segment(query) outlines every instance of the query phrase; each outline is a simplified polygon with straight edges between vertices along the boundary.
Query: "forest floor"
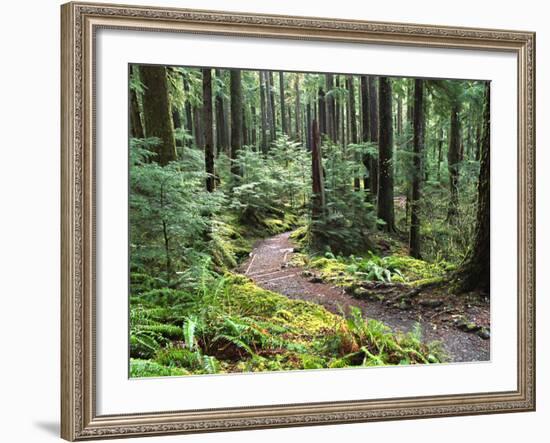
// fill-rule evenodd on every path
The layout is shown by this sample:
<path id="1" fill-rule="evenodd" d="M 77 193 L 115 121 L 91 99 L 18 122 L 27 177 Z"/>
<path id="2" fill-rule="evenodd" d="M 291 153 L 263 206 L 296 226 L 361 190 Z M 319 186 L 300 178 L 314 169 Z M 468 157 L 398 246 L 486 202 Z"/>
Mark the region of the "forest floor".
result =
<path id="1" fill-rule="evenodd" d="M 338 314 L 349 311 L 350 306 L 359 307 L 365 317 L 382 321 L 394 331 L 409 332 L 418 321 L 421 327 L 424 341 L 441 341 L 450 362 L 471 362 L 488 361 L 490 357 L 490 340 L 477 334 L 480 328 L 489 328 L 490 315 L 488 303 L 481 303 L 472 297 L 451 295 L 445 292 L 445 288 L 433 288 L 420 291 L 404 306 L 391 302 L 411 291 L 411 287 L 403 284 L 382 284 L 373 282 L 369 290 L 380 295 L 380 300 L 355 298 L 342 287 L 336 286 L 323 281 L 313 271 L 291 263 L 294 252 L 294 245 L 289 237 L 291 233 L 287 232 L 257 242 L 247 260 L 239 267 L 239 271 L 254 281 L 258 286 L 284 295 L 292 299 L 299 299 L 320 304 L 331 312 Z"/>

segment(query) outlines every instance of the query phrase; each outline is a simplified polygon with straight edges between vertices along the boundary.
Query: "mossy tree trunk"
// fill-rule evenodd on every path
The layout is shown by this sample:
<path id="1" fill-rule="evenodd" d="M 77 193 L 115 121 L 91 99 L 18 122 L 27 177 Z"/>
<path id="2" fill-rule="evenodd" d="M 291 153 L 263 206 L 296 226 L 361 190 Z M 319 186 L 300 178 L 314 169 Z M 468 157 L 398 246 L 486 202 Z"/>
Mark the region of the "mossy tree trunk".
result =
<path id="1" fill-rule="evenodd" d="M 477 214 L 474 243 L 461 266 L 455 275 L 455 281 L 459 290 L 464 291 L 480 290 L 488 294 L 490 293 L 490 85 L 487 81 L 485 88 L 482 135 L 480 146 L 480 172 L 478 186 Z"/>
<path id="2" fill-rule="evenodd" d="M 422 79 L 415 79 L 414 96 L 413 125 L 413 162 L 411 194 L 411 217 L 409 241 L 409 249 L 411 257 L 421 258 L 420 220 L 419 207 L 421 196 L 421 183 L 423 175 L 423 153 L 425 149 L 424 144 L 424 84 Z"/>
<path id="3" fill-rule="evenodd" d="M 176 159 L 176 150 L 170 102 L 168 91 L 166 68 L 162 66 L 141 66 L 140 73 L 141 80 L 144 86 L 143 102 L 145 134 L 148 137 L 156 137 L 160 139 L 160 144 L 157 149 L 157 156 L 155 160 L 163 166 Z"/>
<path id="4" fill-rule="evenodd" d="M 212 98 L 212 72 L 210 68 L 206 68 L 202 70 L 203 116 L 204 145 L 206 180 L 206 188 L 208 192 L 213 192 L 215 188 L 214 153 L 213 115 Z"/>
<path id="5" fill-rule="evenodd" d="M 379 77 L 379 164 L 378 205 L 378 217 L 385 222 L 383 230 L 387 232 L 395 232 L 394 203 L 394 192 L 393 188 L 394 184 L 393 171 L 393 136 L 392 101 L 392 93 L 391 80 L 386 77 Z"/>

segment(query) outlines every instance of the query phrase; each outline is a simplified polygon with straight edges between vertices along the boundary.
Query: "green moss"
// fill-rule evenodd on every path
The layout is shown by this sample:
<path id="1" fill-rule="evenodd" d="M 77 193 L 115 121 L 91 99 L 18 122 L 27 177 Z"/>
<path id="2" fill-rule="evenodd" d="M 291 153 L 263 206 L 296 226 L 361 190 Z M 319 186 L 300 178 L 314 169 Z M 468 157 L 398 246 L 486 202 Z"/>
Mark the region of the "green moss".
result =
<path id="1" fill-rule="evenodd" d="M 193 374 L 228 372 L 253 372 L 355 366 L 359 365 L 398 364 L 403 361 L 414 363 L 431 361 L 428 355 L 433 354 L 435 361 L 440 361 L 437 353 L 433 352 L 417 338 L 409 334 L 394 334 L 384 324 L 372 320 L 366 321 L 359 312 L 347 319 L 328 311 L 321 305 L 299 300 L 293 300 L 279 294 L 258 287 L 248 278 L 242 275 L 228 273 L 211 287 L 204 287 L 189 316 L 180 320 L 177 326 L 160 324 L 156 320 L 160 315 L 168 317 L 164 308 L 155 310 L 135 307 L 133 317 L 134 325 L 131 349 L 133 357 L 151 359 L 157 366 L 152 366 L 149 372 L 153 375 L 179 368 Z M 320 259 L 317 264 L 339 274 L 342 268 L 336 259 Z M 193 334 L 193 349 L 181 347 L 181 335 Z M 188 325 L 193 324 L 193 332 L 182 331 L 182 324 Z"/>
<path id="2" fill-rule="evenodd" d="M 347 264 L 341 260 L 322 257 L 315 259 L 310 262 L 310 266 L 315 269 L 319 270 L 322 278 L 327 280 L 333 278 L 344 276 L 346 272 L 347 268 Z"/>
<path id="3" fill-rule="evenodd" d="M 383 259 L 387 265 L 399 269 L 403 275 L 410 281 L 430 279 L 440 277 L 450 270 L 454 269 L 454 266 L 445 262 L 431 263 L 408 256 L 393 255 L 386 257 Z"/>
<path id="4" fill-rule="evenodd" d="M 296 246 L 297 247 L 294 249 L 303 250 L 308 247 L 307 246 L 309 242 L 309 230 L 307 226 L 300 226 L 295 230 L 291 233 L 290 237 L 293 241 Z"/>
<path id="5" fill-rule="evenodd" d="M 283 325 L 290 331 L 296 331 L 300 334 L 304 331 L 314 334 L 332 327 L 340 319 L 320 305 L 299 300 L 292 300 L 282 295 L 260 288 L 245 276 L 232 274 L 226 277 L 228 285 L 226 289 L 232 294 L 229 303 L 243 315 L 251 315 L 268 320 L 277 325 Z"/>
<path id="6" fill-rule="evenodd" d="M 446 262 L 432 263 L 406 256 L 396 255 L 381 257 L 370 254 L 369 258 L 351 257 L 314 257 L 307 261 L 302 260 L 308 267 L 318 270 L 321 278 L 326 281 L 340 286 L 354 288 L 366 281 L 380 281 L 388 283 L 404 283 L 413 286 L 437 283 L 442 280 L 448 271 L 455 268 Z"/>
<path id="7" fill-rule="evenodd" d="M 211 250 L 214 263 L 219 270 L 228 270 L 233 268 L 247 256 L 252 248 L 252 244 L 251 240 L 244 237 L 236 220 L 230 220 L 224 221 L 214 221 L 211 236 Z"/>
<path id="8" fill-rule="evenodd" d="M 130 359 L 130 377 L 134 378 L 147 377 L 176 376 L 189 375 L 190 373 L 184 369 L 175 367 L 170 367 L 164 366 L 156 362 L 150 360 L 134 359 Z"/>

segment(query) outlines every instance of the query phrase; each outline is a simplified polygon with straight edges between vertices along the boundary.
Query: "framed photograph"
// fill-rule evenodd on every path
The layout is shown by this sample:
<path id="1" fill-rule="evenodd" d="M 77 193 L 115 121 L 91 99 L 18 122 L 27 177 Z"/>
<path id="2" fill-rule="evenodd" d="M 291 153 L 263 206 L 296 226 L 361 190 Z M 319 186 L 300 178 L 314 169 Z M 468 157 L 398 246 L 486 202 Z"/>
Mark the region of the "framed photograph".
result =
<path id="1" fill-rule="evenodd" d="M 112 5 L 75 2 L 62 5 L 62 438 L 76 440 L 527 411 L 535 409 L 535 35 L 531 32 Z"/>

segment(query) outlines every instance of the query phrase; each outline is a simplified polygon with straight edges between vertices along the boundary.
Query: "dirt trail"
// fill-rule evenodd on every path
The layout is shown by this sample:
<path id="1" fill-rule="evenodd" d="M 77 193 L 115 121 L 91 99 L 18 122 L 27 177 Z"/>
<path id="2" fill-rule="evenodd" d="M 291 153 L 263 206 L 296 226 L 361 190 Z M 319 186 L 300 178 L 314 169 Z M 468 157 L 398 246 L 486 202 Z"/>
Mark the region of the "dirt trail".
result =
<path id="1" fill-rule="evenodd" d="M 238 270 L 249 277 L 260 287 L 283 294 L 292 299 L 300 299 L 320 304 L 333 313 L 341 313 L 342 309 L 346 311 L 352 306 L 358 306 L 366 317 L 380 320 L 389 326 L 395 331 L 409 331 L 417 321 L 421 324 L 424 339 L 428 341 L 439 340 L 443 342 L 446 351 L 453 362 L 483 361 L 489 361 L 490 343 L 474 334 L 461 331 L 452 325 L 433 322 L 426 320 L 422 314 L 416 311 L 401 310 L 388 306 L 381 302 L 354 298 L 341 288 L 324 283 L 313 283 L 306 277 L 302 275 L 303 268 L 288 265 L 293 253 L 293 246 L 289 238 L 290 233 L 288 232 L 257 242 L 250 256 Z"/>

